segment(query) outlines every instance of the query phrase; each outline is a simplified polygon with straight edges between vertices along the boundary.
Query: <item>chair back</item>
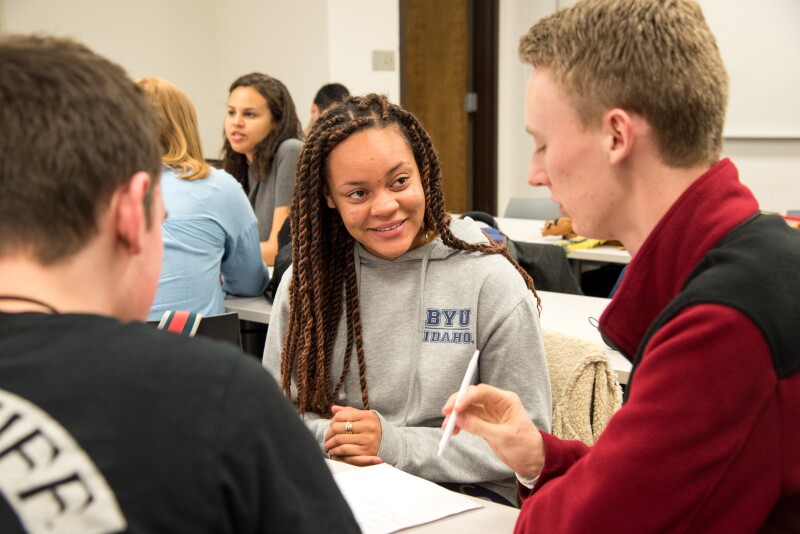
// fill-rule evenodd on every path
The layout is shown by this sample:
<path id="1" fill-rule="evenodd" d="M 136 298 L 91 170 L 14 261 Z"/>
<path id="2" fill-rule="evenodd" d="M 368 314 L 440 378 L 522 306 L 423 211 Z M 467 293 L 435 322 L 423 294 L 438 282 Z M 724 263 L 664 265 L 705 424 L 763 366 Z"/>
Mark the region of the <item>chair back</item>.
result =
<path id="1" fill-rule="evenodd" d="M 548 198 L 538 198 L 516 197 L 510 199 L 503 217 L 510 218 L 530 219 L 545 220 L 552 220 L 562 216 L 558 205 Z"/>
<path id="2" fill-rule="evenodd" d="M 235 345 L 241 349 L 242 347 L 239 318 L 236 312 L 203 317 L 197 330 L 196 335 L 208 337 L 222 341 L 226 341 Z"/>
<path id="3" fill-rule="evenodd" d="M 612 367 L 601 346 L 554 331 L 544 330 L 543 338 L 551 385 L 553 413 L 552 420 L 552 434 L 562 439 L 580 440 L 588 445 L 593 445 L 612 416 L 622 406 L 622 391 Z"/>
<path id="4" fill-rule="evenodd" d="M 196 313 L 185 311 L 166 311 L 159 322 L 152 321 L 148 323 L 155 325 L 160 329 L 191 337 L 197 335 L 231 343 L 242 349 L 240 327 L 238 313 L 234 312 L 209 316 L 203 316 Z"/>
<path id="5" fill-rule="evenodd" d="M 513 241 L 517 261 L 520 265 L 533 279 L 535 288 L 539 290 L 579 295 L 583 294 L 578 280 L 569 262 L 564 248 L 548 244 Z"/>
<path id="6" fill-rule="evenodd" d="M 487 225 L 492 228 L 497 229 L 498 225 L 494 217 L 490 214 L 486 212 L 478 211 L 469 211 L 460 215 L 460 219 L 464 219 L 465 217 L 469 217 L 475 221 L 483 223 Z"/>

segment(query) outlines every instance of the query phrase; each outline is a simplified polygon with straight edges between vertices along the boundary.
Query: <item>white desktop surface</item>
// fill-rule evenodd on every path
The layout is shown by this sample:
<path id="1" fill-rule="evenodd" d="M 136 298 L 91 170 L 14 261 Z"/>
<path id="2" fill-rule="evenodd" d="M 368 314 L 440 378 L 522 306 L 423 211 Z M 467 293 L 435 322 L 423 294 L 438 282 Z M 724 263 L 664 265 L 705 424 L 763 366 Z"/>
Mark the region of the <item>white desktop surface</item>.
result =
<path id="1" fill-rule="evenodd" d="M 226 312 L 237 312 L 240 320 L 245 320 L 269 325 L 272 307 L 272 303 L 268 302 L 265 297 L 261 296 L 255 297 L 244 297 L 226 296 L 225 300 Z"/>
<path id="2" fill-rule="evenodd" d="M 631 368 L 631 362 L 618 352 L 605 345 L 597 328 L 590 322 L 590 318 L 598 320 L 611 299 L 544 291 L 538 291 L 542 304 L 540 322 L 543 329 L 556 331 L 600 345 L 604 350 L 621 384 L 627 384 Z"/>
<path id="3" fill-rule="evenodd" d="M 627 384 L 632 364 L 623 356 L 605 345 L 598 331 L 589 321 L 590 316 L 597 320 L 611 299 L 542 291 L 538 292 L 542 302 L 542 313 L 540 317 L 542 328 L 560 332 L 598 344 L 604 348 L 620 383 Z M 270 319 L 272 304 L 262 297 L 234 297 L 230 296 L 225 299 L 226 311 L 239 313 L 239 319 L 268 324 Z"/>
<path id="4" fill-rule="evenodd" d="M 541 231 L 545 224 L 545 220 L 507 218 L 497 217 L 496 221 L 499 229 L 514 241 L 555 245 L 557 241 L 561 240 L 562 236 L 542 236 Z M 631 258 L 628 251 L 609 245 L 602 245 L 596 247 L 567 252 L 567 257 L 573 260 L 590 261 L 594 262 L 627 264 Z"/>
<path id="5" fill-rule="evenodd" d="M 464 495 L 468 498 L 479 503 L 484 507 L 467 511 L 426 524 L 403 530 L 402 532 L 444 533 L 475 534 L 513 532 L 519 513 L 518 509 Z M 334 474 L 341 471 L 358 468 L 342 462 L 326 460 L 327 465 Z"/>

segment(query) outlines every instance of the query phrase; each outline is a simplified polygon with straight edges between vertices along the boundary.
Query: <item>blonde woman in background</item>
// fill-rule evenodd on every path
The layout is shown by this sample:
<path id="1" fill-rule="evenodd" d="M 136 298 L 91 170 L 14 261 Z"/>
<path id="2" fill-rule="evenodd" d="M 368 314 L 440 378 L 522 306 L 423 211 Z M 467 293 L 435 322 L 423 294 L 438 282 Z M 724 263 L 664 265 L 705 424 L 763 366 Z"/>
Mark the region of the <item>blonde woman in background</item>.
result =
<path id="1" fill-rule="evenodd" d="M 158 117 L 163 168 L 161 182 L 164 203 L 168 216 L 163 225 L 164 255 L 158 290 L 148 318 L 152 320 L 160 318 L 166 310 L 186 310 L 206 315 L 224 313 L 224 293 L 246 296 L 262 295 L 270 278 L 261 257 L 256 217 L 241 186 L 226 172 L 210 167 L 203 159 L 194 107 L 186 95 L 168 81 L 156 78 L 141 78 L 137 82 L 144 90 Z"/>

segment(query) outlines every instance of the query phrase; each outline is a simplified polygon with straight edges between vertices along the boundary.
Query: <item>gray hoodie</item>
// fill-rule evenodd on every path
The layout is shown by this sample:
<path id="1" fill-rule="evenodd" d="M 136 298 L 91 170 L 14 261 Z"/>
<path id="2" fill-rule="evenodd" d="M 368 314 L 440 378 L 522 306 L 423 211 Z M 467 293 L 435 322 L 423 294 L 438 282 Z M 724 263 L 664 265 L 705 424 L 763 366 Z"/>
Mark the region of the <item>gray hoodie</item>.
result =
<path id="1" fill-rule="evenodd" d="M 379 417 L 383 435 L 378 454 L 383 461 L 405 471 L 435 482 L 478 483 L 517 503 L 514 473 L 498 458 L 482 438 L 465 433 L 453 437 L 442 457 L 436 456 L 442 433 L 442 408 L 449 395 L 457 391 L 475 348 L 481 350 L 476 381 L 516 392 L 538 428 L 549 432 L 551 424 L 551 401 L 550 386 L 535 299 L 514 267 L 502 256 L 460 251 L 445 246 L 439 237 L 427 245 L 411 251 L 392 261 L 375 257 L 357 243 L 355 251 L 368 390 L 371 408 Z M 262 364 L 280 381 L 280 358 L 289 311 L 288 287 L 291 275 L 283 276 L 273 306 Z M 353 364 L 336 403 L 363 409 L 357 367 Z M 458 238 L 474 244 L 488 241 L 472 219 L 452 219 L 451 229 Z M 347 324 L 340 320 L 330 376 L 341 376 Z M 313 413 L 304 414 L 305 422 L 322 447 L 329 421 Z"/>

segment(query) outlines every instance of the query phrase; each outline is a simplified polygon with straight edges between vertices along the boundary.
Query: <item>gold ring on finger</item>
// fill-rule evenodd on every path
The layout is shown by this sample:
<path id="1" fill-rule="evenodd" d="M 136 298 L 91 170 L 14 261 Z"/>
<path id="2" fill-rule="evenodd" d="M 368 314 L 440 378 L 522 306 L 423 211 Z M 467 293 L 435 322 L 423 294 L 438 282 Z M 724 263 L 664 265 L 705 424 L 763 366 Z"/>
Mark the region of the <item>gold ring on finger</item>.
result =
<path id="1" fill-rule="evenodd" d="M 348 434 L 353 434 L 353 425 L 352 421 L 348 420 L 345 424 L 345 433 Z"/>

